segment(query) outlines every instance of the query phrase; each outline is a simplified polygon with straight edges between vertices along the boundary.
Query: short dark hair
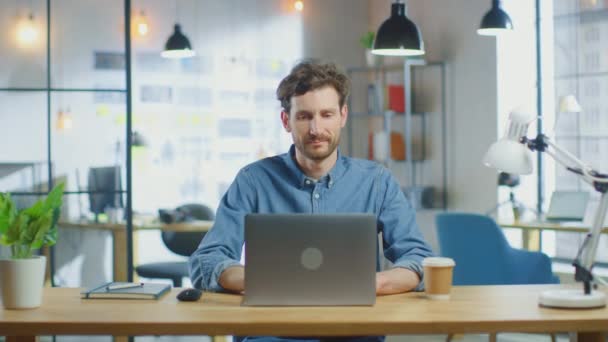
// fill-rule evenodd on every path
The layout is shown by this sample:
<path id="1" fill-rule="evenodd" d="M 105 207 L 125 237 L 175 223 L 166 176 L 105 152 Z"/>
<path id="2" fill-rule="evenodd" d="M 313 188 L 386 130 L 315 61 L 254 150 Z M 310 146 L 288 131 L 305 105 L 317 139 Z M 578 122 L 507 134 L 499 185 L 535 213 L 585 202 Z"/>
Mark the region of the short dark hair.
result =
<path id="1" fill-rule="evenodd" d="M 306 60 L 299 63 L 292 68 L 289 74 L 280 83 L 276 91 L 277 98 L 281 103 L 283 110 L 289 113 L 291 108 L 291 97 L 302 95 L 309 91 L 318 89 L 327 86 L 333 87 L 338 92 L 340 108 L 344 106 L 350 90 L 350 82 L 345 73 L 340 70 L 334 63 L 324 63 L 314 60 Z"/>

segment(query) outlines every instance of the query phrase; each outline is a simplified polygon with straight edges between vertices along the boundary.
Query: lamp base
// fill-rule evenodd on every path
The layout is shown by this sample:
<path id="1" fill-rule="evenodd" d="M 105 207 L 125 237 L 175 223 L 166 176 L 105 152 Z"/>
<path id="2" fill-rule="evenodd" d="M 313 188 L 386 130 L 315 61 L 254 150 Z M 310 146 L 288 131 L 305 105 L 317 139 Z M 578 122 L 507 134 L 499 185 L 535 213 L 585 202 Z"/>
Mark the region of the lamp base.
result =
<path id="1" fill-rule="evenodd" d="M 539 297 L 539 304 L 542 306 L 556 308 L 575 308 L 579 309 L 590 308 L 597 308 L 606 306 L 606 297 L 605 293 L 598 291 L 593 291 L 587 296 L 582 289 L 570 289 L 568 290 L 550 290 L 542 292 Z"/>

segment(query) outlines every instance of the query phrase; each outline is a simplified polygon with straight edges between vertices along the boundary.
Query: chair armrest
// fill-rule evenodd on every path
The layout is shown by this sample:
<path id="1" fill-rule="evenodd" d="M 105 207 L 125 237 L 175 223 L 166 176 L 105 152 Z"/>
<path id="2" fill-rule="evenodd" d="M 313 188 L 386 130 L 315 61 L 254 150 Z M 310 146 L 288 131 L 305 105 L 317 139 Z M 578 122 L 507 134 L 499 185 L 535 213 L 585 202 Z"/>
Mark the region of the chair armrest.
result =
<path id="1" fill-rule="evenodd" d="M 519 249 L 511 248 L 508 253 L 508 258 L 507 262 L 509 266 L 510 278 L 515 282 L 512 284 L 546 284 L 559 283 L 559 279 L 553 274 L 552 269 L 551 260 L 545 253 L 529 251 Z"/>

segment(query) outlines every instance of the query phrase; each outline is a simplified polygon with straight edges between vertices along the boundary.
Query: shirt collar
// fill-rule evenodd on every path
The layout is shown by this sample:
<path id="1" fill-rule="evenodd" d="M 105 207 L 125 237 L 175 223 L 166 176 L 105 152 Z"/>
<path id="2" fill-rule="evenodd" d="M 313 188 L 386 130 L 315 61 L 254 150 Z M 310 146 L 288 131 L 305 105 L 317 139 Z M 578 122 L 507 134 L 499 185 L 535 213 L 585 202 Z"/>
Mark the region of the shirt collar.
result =
<path id="1" fill-rule="evenodd" d="M 339 148 L 337 150 L 337 159 L 336 163 L 326 176 L 323 177 L 318 181 L 324 183 L 329 189 L 344 175 L 346 168 L 347 158 L 342 155 Z M 305 181 L 309 179 L 302 171 L 298 165 L 295 158 L 295 145 L 292 144 L 288 152 L 282 156 L 285 163 L 294 176 L 297 183 L 302 189 L 307 185 Z"/>

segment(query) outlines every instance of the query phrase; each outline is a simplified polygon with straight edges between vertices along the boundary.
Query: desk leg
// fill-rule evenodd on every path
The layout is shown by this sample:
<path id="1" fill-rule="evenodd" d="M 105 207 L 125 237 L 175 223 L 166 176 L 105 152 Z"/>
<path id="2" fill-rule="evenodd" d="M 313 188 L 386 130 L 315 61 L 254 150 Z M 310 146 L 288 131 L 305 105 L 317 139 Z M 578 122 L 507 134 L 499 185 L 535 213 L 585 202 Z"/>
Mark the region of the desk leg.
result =
<path id="1" fill-rule="evenodd" d="M 133 256 L 133 265 L 134 263 L 133 272 L 133 282 L 139 282 L 139 278 L 136 272 L 135 271 L 135 265 L 138 265 L 138 257 L 137 259 L 138 253 L 138 230 L 133 230 L 132 250 Z"/>
<path id="2" fill-rule="evenodd" d="M 114 281 L 127 281 L 127 264 L 126 237 L 126 229 L 118 229 L 113 231 L 113 263 Z"/>
<path id="3" fill-rule="evenodd" d="M 607 333 L 605 332 L 578 332 L 577 335 L 577 342 L 604 342 L 606 341 Z"/>
<path id="4" fill-rule="evenodd" d="M 211 338 L 212 342 L 225 342 L 227 341 L 227 337 L 225 336 L 212 336 Z"/>
<path id="5" fill-rule="evenodd" d="M 39 341 L 39 338 L 36 336 L 6 336 L 6 342 L 35 342 Z"/>
<path id="6" fill-rule="evenodd" d="M 522 231 L 522 235 L 523 249 L 531 251 L 539 251 L 540 249 L 540 231 L 538 230 L 533 230 L 523 229 Z"/>
<path id="7" fill-rule="evenodd" d="M 126 336 L 113 336 L 113 342 L 128 342 L 128 337 Z"/>

